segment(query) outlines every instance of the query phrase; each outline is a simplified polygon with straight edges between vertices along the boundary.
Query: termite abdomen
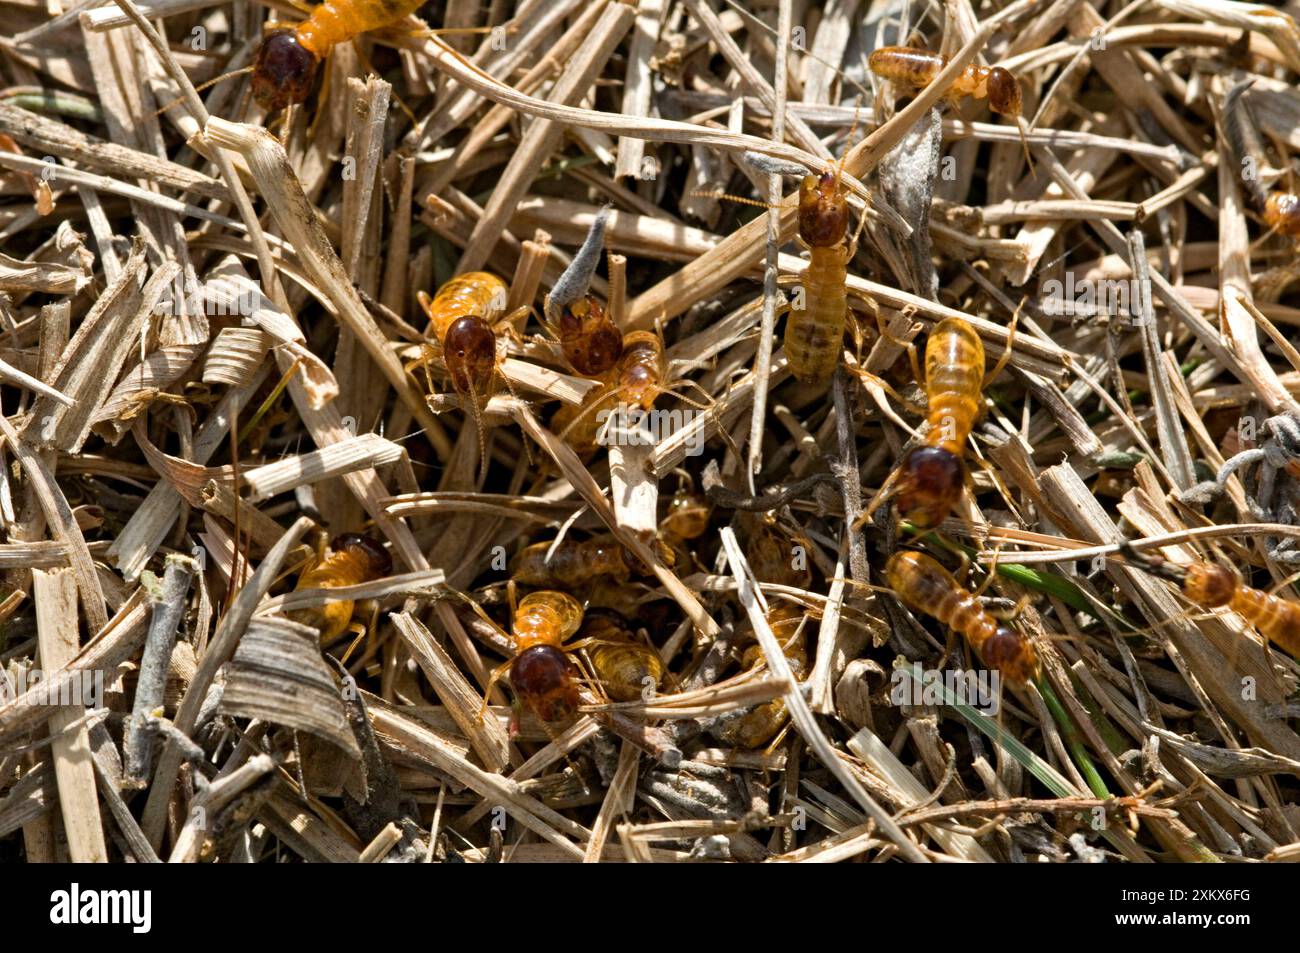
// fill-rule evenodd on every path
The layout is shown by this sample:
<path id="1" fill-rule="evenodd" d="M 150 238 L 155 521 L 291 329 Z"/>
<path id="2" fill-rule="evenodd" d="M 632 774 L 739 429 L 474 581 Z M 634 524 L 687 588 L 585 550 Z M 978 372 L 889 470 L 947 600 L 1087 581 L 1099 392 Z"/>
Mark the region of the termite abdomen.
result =
<path id="1" fill-rule="evenodd" d="M 1265 201 L 1264 217 L 1267 224 L 1282 234 L 1291 237 L 1300 237 L 1300 196 L 1286 192 L 1271 192 Z"/>

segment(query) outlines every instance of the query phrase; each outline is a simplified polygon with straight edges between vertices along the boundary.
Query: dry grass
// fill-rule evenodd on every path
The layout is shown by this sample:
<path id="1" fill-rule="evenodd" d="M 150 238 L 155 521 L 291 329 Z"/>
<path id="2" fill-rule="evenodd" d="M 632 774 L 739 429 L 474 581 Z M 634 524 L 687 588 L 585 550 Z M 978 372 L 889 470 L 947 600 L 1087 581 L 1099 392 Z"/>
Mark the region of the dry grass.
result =
<path id="1" fill-rule="evenodd" d="M 1219 561 L 1288 599 L 1300 550 L 1300 358 L 1294 241 L 1265 216 L 1269 194 L 1294 190 L 1292 152 L 1300 149 L 1300 32 L 1289 11 L 1224 0 L 951 4 L 528 0 L 442 4 L 334 49 L 308 102 L 270 117 L 251 100 L 247 74 L 195 88 L 252 60 L 262 8 L 177 0 L 118 0 L 60 14 L 59 3 L 1 2 L 11 29 L 0 41 L 0 683 L 0 859 L 116 861 L 807 861 L 1144 862 L 1290 859 L 1297 851 L 1297 662 L 1235 613 L 1201 608 L 1125 556 L 1124 541 L 1174 562 Z M 601 540 L 630 559 L 627 578 L 569 584 L 591 619 L 617 609 L 667 673 L 655 692 L 615 699 L 581 647 L 580 710 L 550 725 L 510 701 L 511 609 L 530 588 L 510 581 L 524 546 Z M 1001 370 L 968 448 L 974 478 L 957 511 L 933 534 L 915 534 L 886 502 L 856 531 L 909 442 L 929 431 L 907 348 L 949 317 L 970 323 Z M 611 444 L 584 458 L 555 421 L 602 387 L 570 366 L 547 319 L 589 289 L 623 332 L 654 331 L 669 356 L 656 407 L 681 425 L 651 445 Z M 996 717 L 935 693 L 898 702 L 917 672 L 981 667 L 969 647 L 886 588 L 884 562 L 898 548 L 922 548 L 952 567 L 969 555 L 969 580 L 1037 648 L 1042 677 L 1003 685 Z M 790 173 L 840 168 L 861 233 L 846 283 L 854 323 L 833 381 L 809 386 L 791 378 L 780 330 L 806 270 Z M 472 269 L 504 279 L 494 393 L 481 404 L 457 392 L 415 296 Z M 949 54 L 948 68 L 927 88 L 899 91 L 866 70 L 868 52 L 901 41 Z M 1019 121 L 945 94 L 964 69 L 995 64 L 1018 75 L 1025 97 Z M 320 579 L 306 570 L 344 532 L 384 542 L 393 571 Z M 683 539 L 665 517 L 689 493 L 710 503 L 707 529 Z"/>

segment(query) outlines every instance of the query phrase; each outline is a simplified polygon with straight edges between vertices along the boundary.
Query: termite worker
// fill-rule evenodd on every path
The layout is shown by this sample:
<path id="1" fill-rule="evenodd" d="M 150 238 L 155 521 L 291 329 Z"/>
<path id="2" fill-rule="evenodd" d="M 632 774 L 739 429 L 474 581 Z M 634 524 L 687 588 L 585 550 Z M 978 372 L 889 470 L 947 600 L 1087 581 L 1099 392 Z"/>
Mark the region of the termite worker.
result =
<path id="1" fill-rule="evenodd" d="M 985 67 L 970 63 L 955 79 L 948 93 L 954 97 L 969 96 L 976 99 L 987 98 L 990 110 L 996 114 L 1017 117 L 1021 115 L 1022 97 L 1020 84 L 1014 75 L 1003 67 Z M 869 67 L 873 73 L 892 82 L 916 88 L 928 86 L 948 64 L 950 57 L 915 48 L 892 46 L 877 49 L 869 56 Z"/>
<path id="2" fill-rule="evenodd" d="M 1122 549 L 1127 559 L 1156 575 L 1176 583 L 1191 602 L 1205 609 L 1227 608 L 1247 621 L 1269 640 L 1294 656 L 1300 657 L 1300 605 L 1270 593 L 1246 585 L 1232 569 L 1204 561 L 1197 561 L 1184 566 L 1175 565 L 1158 556 L 1139 553 L 1128 543 Z"/>
<path id="3" fill-rule="evenodd" d="M 791 372 L 797 380 L 806 383 L 823 383 L 831 378 L 839 359 L 847 317 L 847 264 L 852 254 L 847 237 L 849 217 L 847 193 L 838 169 L 817 176 L 807 175 L 801 183 L 799 192 L 798 223 L 799 236 L 809 250 L 809 265 L 802 277 L 805 295 L 804 308 L 790 311 L 784 337 L 784 345 Z"/>
<path id="4" fill-rule="evenodd" d="M 380 543 L 368 536 L 352 533 L 338 535 L 332 542 L 329 554 L 301 574 L 295 590 L 342 588 L 380 579 L 392 573 L 392 559 Z M 354 611 L 354 601 L 340 600 L 288 613 L 290 619 L 320 630 L 322 645 L 327 645 L 348 630 Z"/>
<path id="5" fill-rule="evenodd" d="M 318 68 L 334 47 L 357 36 L 395 23 L 420 7 L 424 0 L 327 0 L 313 9 L 309 17 L 292 28 L 272 31 L 263 40 L 254 59 L 251 90 L 255 99 L 265 110 L 275 111 L 306 100 L 312 90 Z"/>
<path id="6" fill-rule="evenodd" d="M 914 610 L 932 616 L 965 638 L 983 661 L 1015 684 L 1023 684 L 1038 676 L 1039 664 L 1035 650 L 1028 640 L 1008 627 L 999 624 L 996 618 L 981 606 L 977 598 L 963 589 L 946 569 L 930 556 L 916 551 L 900 551 L 891 556 L 886 565 L 886 577 L 890 587 L 904 603 Z"/>

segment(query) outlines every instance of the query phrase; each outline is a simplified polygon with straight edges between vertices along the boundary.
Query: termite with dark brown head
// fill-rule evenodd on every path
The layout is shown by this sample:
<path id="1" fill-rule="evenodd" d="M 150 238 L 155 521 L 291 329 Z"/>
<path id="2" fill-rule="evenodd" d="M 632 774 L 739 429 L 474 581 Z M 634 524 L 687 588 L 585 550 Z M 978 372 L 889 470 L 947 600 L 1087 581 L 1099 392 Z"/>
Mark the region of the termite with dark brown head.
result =
<path id="1" fill-rule="evenodd" d="M 441 354 L 455 392 L 464 399 L 478 429 L 481 469 L 486 463 L 486 444 L 482 413 L 493 392 L 498 364 L 496 335 L 491 321 L 504 312 L 508 289 L 500 278 L 485 272 L 470 272 L 453 278 L 442 286 L 432 298 L 422 291 L 417 294 L 420 306 L 430 318 L 426 335 L 441 344 Z M 417 363 L 423 366 L 430 392 L 434 389 L 429 367 L 437 352 L 432 345 L 425 345 L 423 355 Z"/>
<path id="2" fill-rule="evenodd" d="M 606 311 L 594 297 L 588 294 L 562 308 L 554 329 L 559 340 L 566 360 L 577 374 L 598 379 L 616 367 L 623 353 L 624 343 L 623 336 L 607 315 Z"/>
<path id="3" fill-rule="evenodd" d="M 799 236 L 809 249 L 809 266 L 802 276 L 805 300 L 803 309 L 792 309 L 788 317 L 784 338 L 785 350 L 791 372 L 797 380 L 807 383 L 823 383 L 829 380 L 839 360 L 847 318 L 847 265 L 852 253 L 848 239 L 849 210 L 847 194 L 838 168 L 821 174 L 805 176 L 799 190 L 798 223 Z"/>
<path id="4" fill-rule="evenodd" d="M 515 655 L 492 673 L 485 694 L 484 711 L 496 681 L 507 671 L 510 684 L 519 700 L 545 723 L 565 722 L 576 712 L 579 701 L 579 672 L 567 654 L 565 644 L 578 630 L 583 618 L 583 608 L 577 600 L 565 593 L 547 590 L 531 593 L 520 601 L 513 619 L 511 637 Z"/>
<path id="5" fill-rule="evenodd" d="M 990 111 L 1018 121 L 1021 116 L 1023 100 L 1020 82 L 1011 72 L 1001 67 L 986 67 L 971 63 L 959 73 L 947 93 L 953 100 L 968 96 L 974 99 L 987 99 Z M 917 48 L 891 46 L 877 49 L 869 56 L 868 65 L 873 73 L 898 85 L 917 89 L 929 86 L 949 63 L 949 57 Z M 1027 141 L 1022 126 L 1020 131 L 1026 157 L 1030 163 Z"/>
<path id="6" fill-rule="evenodd" d="M 981 411 L 985 381 L 985 356 L 982 342 L 970 323 L 958 318 L 945 318 L 934 327 L 926 344 L 924 367 L 924 385 L 927 398 L 927 429 L 919 444 L 908 451 L 858 521 L 865 522 L 886 499 L 894 498 L 900 516 L 919 529 L 931 529 L 943 521 L 955 505 L 968 479 L 963 448 Z"/>
<path id="7" fill-rule="evenodd" d="M 334 47 L 359 35 L 396 23 L 420 7 L 424 0 L 328 0 L 313 9 L 309 17 L 292 28 L 272 31 L 263 40 L 254 59 L 252 82 L 253 96 L 265 110 L 274 111 L 306 100 L 313 87 L 318 68 Z"/>
<path id="8" fill-rule="evenodd" d="M 1036 652 L 1029 640 L 1002 624 L 981 605 L 976 597 L 966 591 L 946 569 L 930 556 L 916 551 L 901 551 L 892 555 L 886 565 L 886 578 L 890 587 L 903 602 L 915 611 L 930 615 L 964 637 L 984 662 L 1014 684 L 1022 685 L 1038 676 L 1039 664 Z"/>
<path id="9" fill-rule="evenodd" d="M 1270 593 L 1245 585 L 1233 570 L 1210 562 L 1196 561 L 1181 567 L 1158 556 L 1140 553 L 1128 543 L 1124 543 L 1122 551 L 1127 560 L 1160 577 L 1175 582 L 1192 603 L 1205 609 L 1226 608 L 1242 617 L 1268 639 L 1292 655 L 1300 659 L 1300 605 Z"/>
<path id="10" fill-rule="evenodd" d="M 679 400 L 697 409 L 704 409 L 703 405 L 684 396 L 667 380 L 669 368 L 662 339 L 657 332 L 637 331 L 623 336 L 621 358 L 602 384 L 588 391 L 580 405 L 565 404 L 552 416 L 551 429 L 565 440 L 581 458 L 589 458 L 598 451 L 603 433 L 610 439 L 632 439 L 631 435 L 620 435 L 613 432 L 620 421 L 631 422 L 637 412 L 646 413 L 653 411 L 659 396 L 671 393 Z M 718 432 L 724 441 L 732 442 L 726 430 Z"/>

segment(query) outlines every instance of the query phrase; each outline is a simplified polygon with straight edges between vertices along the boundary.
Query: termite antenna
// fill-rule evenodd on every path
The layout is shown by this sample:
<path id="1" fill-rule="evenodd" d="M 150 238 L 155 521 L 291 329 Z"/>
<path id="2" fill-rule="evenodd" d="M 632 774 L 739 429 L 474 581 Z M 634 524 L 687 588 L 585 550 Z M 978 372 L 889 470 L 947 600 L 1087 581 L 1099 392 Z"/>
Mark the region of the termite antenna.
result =
<path id="1" fill-rule="evenodd" d="M 1016 119 L 1023 150 L 1027 163 L 1031 178 L 1036 174 L 1035 167 L 1028 144 L 1027 135 L 1027 124 L 1023 116 L 1017 114 Z"/>
<path id="2" fill-rule="evenodd" d="M 750 205 L 766 209 L 773 207 L 769 203 L 759 200 L 735 195 L 721 191 L 692 190 L 686 194 L 689 196 L 722 199 L 736 203 Z"/>
<path id="3" fill-rule="evenodd" d="M 1132 542 L 1125 540 L 1119 544 L 1119 551 L 1127 561 L 1155 576 L 1169 580 L 1181 586 L 1186 581 L 1186 570 L 1169 562 L 1162 557 L 1145 553 L 1138 551 Z"/>
<path id="4" fill-rule="evenodd" d="M 252 65 L 222 74 L 195 87 L 193 92 L 197 93 L 227 79 L 250 73 L 255 69 Z M 152 114 L 157 117 L 183 102 L 186 97 L 182 95 L 175 98 Z"/>

